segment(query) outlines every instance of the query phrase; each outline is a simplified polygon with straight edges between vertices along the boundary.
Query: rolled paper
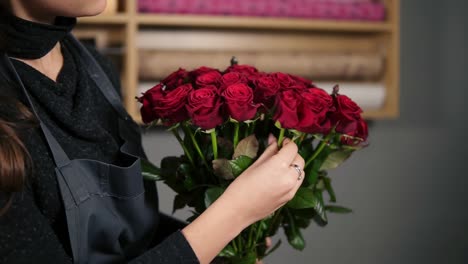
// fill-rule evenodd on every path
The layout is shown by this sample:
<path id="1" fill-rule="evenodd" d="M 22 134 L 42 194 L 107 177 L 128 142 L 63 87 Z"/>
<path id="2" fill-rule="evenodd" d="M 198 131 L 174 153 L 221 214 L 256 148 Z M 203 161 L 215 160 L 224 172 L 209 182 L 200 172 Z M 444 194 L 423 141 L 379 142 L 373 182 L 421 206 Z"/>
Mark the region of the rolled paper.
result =
<path id="1" fill-rule="evenodd" d="M 377 110 L 382 108 L 385 102 L 386 94 L 386 88 L 383 83 L 375 82 L 370 83 L 368 82 L 347 82 L 343 83 L 339 83 L 339 94 L 346 95 L 358 104 L 364 111 L 369 110 Z M 325 90 L 331 94 L 333 90 L 333 87 L 338 83 L 324 82 L 315 82 L 316 86 Z"/>
<path id="2" fill-rule="evenodd" d="M 180 67 L 189 70 L 195 69 L 200 65 L 204 65 L 212 68 L 225 69 L 228 65 L 231 58 L 234 54 L 241 64 L 246 64 L 254 66 L 266 72 L 285 72 L 309 78 L 313 80 L 375 80 L 380 77 L 384 67 L 384 55 L 377 53 L 328 53 L 300 52 L 225 52 L 189 51 L 190 52 L 179 51 L 170 51 L 144 50 L 140 52 L 139 75 L 141 80 L 158 80 L 163 78 Z"/>

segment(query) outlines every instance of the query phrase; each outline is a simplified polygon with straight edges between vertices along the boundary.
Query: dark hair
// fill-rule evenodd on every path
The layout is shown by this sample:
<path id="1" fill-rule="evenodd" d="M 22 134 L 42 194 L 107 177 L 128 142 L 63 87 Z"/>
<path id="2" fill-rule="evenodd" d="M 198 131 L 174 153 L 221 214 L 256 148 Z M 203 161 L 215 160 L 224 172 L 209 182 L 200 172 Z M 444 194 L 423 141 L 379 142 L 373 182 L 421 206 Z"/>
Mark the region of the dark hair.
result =
<path id="1" fill-rule="evenodd" d="M 13 194 L 22 190 L 25 182 L 26 177 L 30 172 L 32 163 L 30 156 L 20 137 L 32 129 L 36 124 L 34 115 L 22 104 L 16 100 L 9 97 L 0 96 L 0 192 L 6 193 L 9 198 L 5 206 L 0 206 L 0 216 L 4 214 L 11 204 L 13 198 Z"/>

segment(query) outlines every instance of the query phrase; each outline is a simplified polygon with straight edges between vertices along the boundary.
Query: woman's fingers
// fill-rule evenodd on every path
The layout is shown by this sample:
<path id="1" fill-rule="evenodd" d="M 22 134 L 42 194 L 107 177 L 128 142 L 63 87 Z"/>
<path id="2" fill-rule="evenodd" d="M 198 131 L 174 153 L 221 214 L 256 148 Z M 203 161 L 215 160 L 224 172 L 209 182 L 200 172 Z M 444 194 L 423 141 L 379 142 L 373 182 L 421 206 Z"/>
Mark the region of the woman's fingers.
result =
<path id="1" fill-rule="evenodd" d="M 251 168 L 253 168 L 257 166 L 273 156 L 278 153 L 278 148 L 276 142 L 276 138 L 270 134 L 268 141 L 269 145 L 262 154 L 257 160 L 254 164 L 252 164 Z"/>
<path id="2" fill-rule="evenodd" d="M 283 142 L 282 148 L 280 149 L 276 155 L 278 161 L 287 166 L 291 165 L 295 158 L 298 152 L 298 148 L 296 144 L 288 138 L 285 138 Z"/>
<path id="3" fill-rule="evenodd" d="M 296 183 L 294 187 L 290 191 L 289 195 L 290 199 L 292 199 L 301 185 L 304 179 L 305 175 L 304 168 L 305 162 L 303 158 L 302 158 L 298 153 L 293 161 L 290 169 L 294 171 L 292 177 L 296 177 Z"/>

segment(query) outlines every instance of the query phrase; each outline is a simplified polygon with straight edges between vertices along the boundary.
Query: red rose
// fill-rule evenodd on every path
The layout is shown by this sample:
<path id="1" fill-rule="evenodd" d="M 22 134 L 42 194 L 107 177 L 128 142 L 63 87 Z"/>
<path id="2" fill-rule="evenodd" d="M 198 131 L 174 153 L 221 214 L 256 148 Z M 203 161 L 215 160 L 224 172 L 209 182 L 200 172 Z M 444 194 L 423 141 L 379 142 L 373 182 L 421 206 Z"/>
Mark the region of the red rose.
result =
<path id="1" fill-rule="evenodd" d="M 352 100 L 348 97 L 344 95 L 337 95 L 335 96 L 334 97 L 334 102 L 336 110 L 333 115 L 335 119 L 335 121 L 340 121 L 344 119 L 349 120 L 353 120 L 358 119 L 361 117 L 362 109 Z"/>
<path id="2" fill-rule="evenodd" d="M 323 90 L 319 88 L 311 88 L 304 90 L 300 93 L 301 99 L 297 109 L 298 114 L 299 122 L 298 120 L 297 130 L 308 133 L 312 134 L 319 133 L 326 134 L 330 131 L 332 126 L 330 120 L 327 118 L 330 111 L 333 110 L 333 98 L 328 93 Z"/>
<path id="3" fill-rule="evenodd" d="M 216 86 L 208 86 L 193 91 L 189 96 L 186 108 L 191 118 L 193 123 L 201 128 L 206 130 L 214 128 L 218 125 L 223 124 L 223 117 L 220 111 L 221 104 L 221 99 L 218 94 Z"/>
<path id="4" fill-rule="evenodd" d="M 189 72 L 189 76 L 192 80 L 196 80 L 197 77 L 204 74 L 208 72 L 215 71 L 216 71 L 216 69 L 208 67 L 203 66 Z"/>
<path id="5" fill-rule="evenodd" d="M 188 114 L 185 108 L 185 106 L 188 95 L 193 89 L 191 84 L 184 84 L 172 90 L 167 90 L 165 86 L 160 83 L 146 92 L 139 100 L 144 105 L 141 109 L 142 118 L 145 123 L 149 123 L 157 119 L 163 119 L 167 125 L 171 125 L 175 123 L 180 122 L 188 118 Z"/>
<path id="6" fill-rule="evenodd" d="M 282 73 L 280 72 L 276 72 L 278 73 L 274 73 L 271 75 L 279 84 L 281 89 L 285 89 L 293 87 L 299 84 L 297 82 L 287 74 Z"/>
<path id="7" fill-rule="evenodd" d="M 351 123 L 350 122 L 350 127 L 348 127 L 348 129 L 353 132 L 347 133 L 341 137 L 341 141 L 343 144 L 350 145 L 356 145 L 367 140 L 368 134 L 368 127 L 366 122 L 362 119 L 359 120 Z"/>
<path id="8" fill-rule="evenodd" d="M 312 81 L 299 76 L 293 75 L 290 74 L 289 76 L 298 83 L 303 84 L 305 87 L 310 88 L 315 87 L 313 88 L 317 87 L 312 83 Z"/>
<path id="9" fill-rule="evenodd" d="M 233 65 L 227 68 L 225 72 L 227 73 L 232 72 L 236 72 L 246 76 L 257 75 L 258 71 L 256 68 L 248 65 L 239 65 L 235 64 L 237 65 Z"/>
<path id="10" fill-rule="evenodd" d="M 255 92 L 255 102 L 260 103 L 262 103 L 271 109 L 273 101 L 269 99 L 274 98 L 274 95 L 278 94 L 277 93 L 280 87 L 279 83 L 275 79 L 268 75 L 260 77 L 254 81 Z"/>
<path id="11" fill-rule="evenodd" d="M 254 118 L 257 112 L 258 105 L 253 104 L 253 92 L 251 88 L 245 84 L 241 83 L 237 83 L 229 86 L 223 91 L 222 95 L 225 100 L 225 104 L 227 112 L 231 117 L 239 122 L 249 120 Z"/>
<path id="12" fill-rule="evenodd" d="M 207 72 L 201 75 L 200 75 L 196 78 L 196 82 L 197 88 L 212 85 L 218 86 L 221 78 L 221 75 L 219 71 L 215 70 L 213 71 Z"/>
<path id="13" fill-rule="evenodd" d="M 273 118 L 275 121 L 279 121 L 282 127 L 282 128 L 295 129 L 298 123 L 297 107 L 300 99 L 298 94 L 295 90 L 287 89 L 289 90 L 284 90 L 277 94 L 275 102 L 275 112 Z"/>
<path id="14" fill-rule="evenodd" d="M 332 125 L 336 125 L 336 132 L 344 134 L 353 137 L 358 137 L 364 140 L 367 140 L 368 132 L 367 125 L 361 116 L 362 110 L 357 104 L 348 97 L 344 95 L 335 95 L 334 98 L 335 111 L 331 114 L 330 118 Z"/>
<path id="15" fill-rule="evenodd" d="M 222 76 L 221 81 L 222 90 L 223 90 L 227 87 L 233 84 L 241 83 L 245 83 L 247 82 L 246 77 L 236 72 L 229 72 L 231 73 L 226 73 Z"/>
<path id="16" fill-rule="evenodd" d="M 160 82 L 166 85 L 166 89 L 170 90 L 174 89 L 183 84 L 186 83 L 187 77 L 188 79 L 188 72 L 185 70 L 181 68 L 178 68 L 180 69 L 172 73 L 167 77 Z"/>

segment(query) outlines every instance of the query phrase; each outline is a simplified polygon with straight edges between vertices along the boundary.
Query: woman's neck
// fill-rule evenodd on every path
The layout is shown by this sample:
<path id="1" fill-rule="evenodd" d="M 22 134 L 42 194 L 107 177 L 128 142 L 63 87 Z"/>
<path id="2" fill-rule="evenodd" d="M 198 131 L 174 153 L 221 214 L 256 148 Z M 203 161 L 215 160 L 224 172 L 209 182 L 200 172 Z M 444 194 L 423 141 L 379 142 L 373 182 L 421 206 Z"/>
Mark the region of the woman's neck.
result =
<path id="1" fill-rule="evenodd" d="M 32 67 L 46 76 L 52 80 L 56 82 L 59 74 L 63 66 L 63 57 L 60 43 L 56 43 L 58 44 L 47 54 L 41 58 L 37 59 L 22 59 L 16 58 L 16 59 L 25 63 Z"/>
<path id="2" fill-rule="evenodd" d="M 59 73 L 63 65 L 63 58 L 61 50 L 60 43 L 57 43 L 53 49 L 48 53 L 44 56 L 38 59 L 24 59 L 16 58 L 34 68 L 52 80 L 56 81 Z M 55 17 L 49 16 L 45 14 L 41 14 L 32 10 L 31 8 L 25 8 L 23 5 L 23 1 L 11 1 L 11 10 L 14 15 L 22 19 L 38 23 L 46 24 L 50 24 L 50 25 L 54 23 Z"/>

